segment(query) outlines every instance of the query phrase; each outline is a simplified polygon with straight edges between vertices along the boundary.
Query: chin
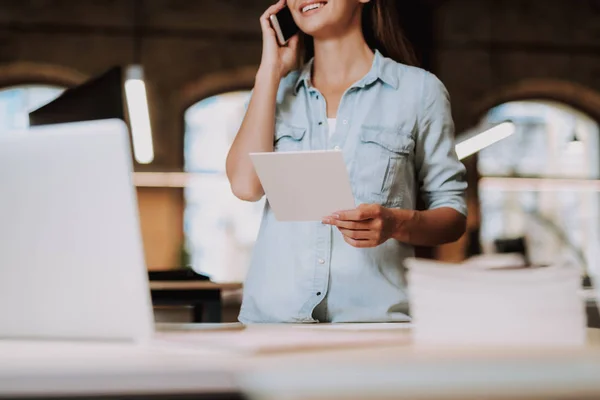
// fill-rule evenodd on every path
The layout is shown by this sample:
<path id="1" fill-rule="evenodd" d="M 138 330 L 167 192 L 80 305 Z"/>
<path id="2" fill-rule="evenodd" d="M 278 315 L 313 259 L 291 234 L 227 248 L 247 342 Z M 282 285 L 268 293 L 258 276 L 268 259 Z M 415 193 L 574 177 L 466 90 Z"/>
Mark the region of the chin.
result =
<path id="1" fill-rule="evenodd" d="M 333 0 L 318 2 L 314 0 L 304 0 L 293 13 L 295 14 L 295 19 L 300 29 L 306 34 L 317 38 L 322 37 L 327 37 L 328 33 L 335 31 L 336 24 L 339 24 L 339 18 L 336 18 L 336 8 L 334 4 L 331 4 Z M 317 4 L 321 5 L 318 9 L 314 9 L 307 12 L 301 12 L 302 5 L 306 6 L 308 4 Z"/>

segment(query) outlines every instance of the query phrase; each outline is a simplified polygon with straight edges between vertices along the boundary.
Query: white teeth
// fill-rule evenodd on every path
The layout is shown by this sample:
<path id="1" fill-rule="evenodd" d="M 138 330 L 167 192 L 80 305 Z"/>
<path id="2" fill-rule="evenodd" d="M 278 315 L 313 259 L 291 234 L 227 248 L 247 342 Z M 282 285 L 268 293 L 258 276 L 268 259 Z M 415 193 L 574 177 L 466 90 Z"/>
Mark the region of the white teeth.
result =
<path id="1" fill-rule="evenodd" d="M 320 8 L 326 4 L 324 3 L 313 3 L 302 8 L 302 10 L 301 10 L 303 13 L 314 9 Z"/>

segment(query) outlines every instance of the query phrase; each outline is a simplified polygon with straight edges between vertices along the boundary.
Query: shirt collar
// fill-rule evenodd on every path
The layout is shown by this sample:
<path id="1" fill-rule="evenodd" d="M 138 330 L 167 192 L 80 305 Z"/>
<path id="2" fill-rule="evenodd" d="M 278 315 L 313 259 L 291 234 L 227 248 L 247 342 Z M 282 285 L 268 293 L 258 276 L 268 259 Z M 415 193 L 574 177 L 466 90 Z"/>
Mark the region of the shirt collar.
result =
<path id="1" fill-rule="evenodd" d="M 371 69 L 362 79 L 352 86 L 363 88 L 373 83 L 378 80 L 393 87 L 394 89 L 398 89 L 398 77 L 394 72 L 395 70 L 389 59 L 386 58 L 376 49 L 374 53 L 374 57 Z M 310 58 L 312 59 L 304 65 L 296 82 L 295 87 L 295 93 L 297 93 L 301 85 L 310 86 L 310 81 L 313 62 L 314 58 Z"/>
<path id="2" fill-rule="evenodd" d="M 296 95 L 301 85 L 304 84 L 306 88 L 310 86 L 310 81 L 313 62 L 314 58 L 311 58 L 302 68 L 300 72 L 300 74 L 297 80 L 294 88 L 295 88 Z"/>

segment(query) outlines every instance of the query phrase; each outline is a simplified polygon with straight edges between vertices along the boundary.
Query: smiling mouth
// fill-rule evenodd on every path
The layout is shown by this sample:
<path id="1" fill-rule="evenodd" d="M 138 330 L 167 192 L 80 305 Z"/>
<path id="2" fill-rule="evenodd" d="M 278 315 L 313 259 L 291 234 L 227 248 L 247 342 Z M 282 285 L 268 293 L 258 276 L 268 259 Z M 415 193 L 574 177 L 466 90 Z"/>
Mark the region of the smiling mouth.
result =
<path id="1" fill-rule="evenodd" d="M 318 3 L 313 3 L 302 7 L 301 12 L 304 13 L 314 10 L 319 9 L 323 7 L 328 3 L 326 2 L 316 2 Z"/>

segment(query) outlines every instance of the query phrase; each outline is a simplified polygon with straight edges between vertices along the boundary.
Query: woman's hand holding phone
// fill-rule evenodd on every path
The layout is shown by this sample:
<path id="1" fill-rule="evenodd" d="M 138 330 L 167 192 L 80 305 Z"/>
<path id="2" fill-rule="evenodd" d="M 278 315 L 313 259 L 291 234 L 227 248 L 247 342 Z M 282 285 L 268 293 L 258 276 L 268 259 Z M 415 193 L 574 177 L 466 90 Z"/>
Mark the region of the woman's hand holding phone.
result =
<path id="1" fill-rule="evenodd" d="M 286 0 L 279 0 L 278 2 L 267 9 L 260 18 L 263 41 L 262 57 L 259 69 L 259 75 L 266 74 L 272 77 L 274 73 L 278 81 L 285 76 L 295 67 L 297 58 L 296 53 L 298 41 L 298 35 L 295 35 L 288 41 L 287 46 L 280 46 L 277 40 L 276 34 L 270 23 L 269 17 L 286 7 Z"/>
<path id="2" fill-rule="evenodd" d="M 249 154 L 255 152 L 274 152 L 275 117 L 278 89 L 282 78 L 294 68 L 296 63 L 297 35 L 287 42 L 287 46 L 279 46 L 275 30 L 271 27 L 270 16 L 283 9 L 286 5 L 286 0 L 281 0 L 274 5 L 268 8 L 260 19 L 263 41 L 263 46 L 261 64 L 255 80 L 254 88 L 244 118 L 228 154 L 226 165 L 226 171 L 232 190 L 236 197 L 246 201 L 257 201 L 264 196 L 264 190 L 256 173 Z"/>

